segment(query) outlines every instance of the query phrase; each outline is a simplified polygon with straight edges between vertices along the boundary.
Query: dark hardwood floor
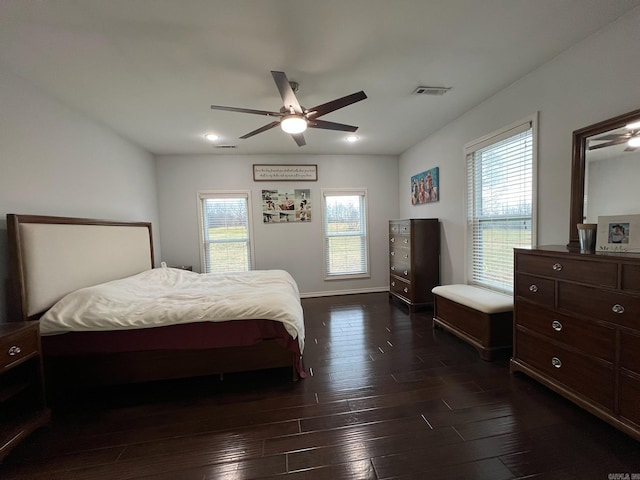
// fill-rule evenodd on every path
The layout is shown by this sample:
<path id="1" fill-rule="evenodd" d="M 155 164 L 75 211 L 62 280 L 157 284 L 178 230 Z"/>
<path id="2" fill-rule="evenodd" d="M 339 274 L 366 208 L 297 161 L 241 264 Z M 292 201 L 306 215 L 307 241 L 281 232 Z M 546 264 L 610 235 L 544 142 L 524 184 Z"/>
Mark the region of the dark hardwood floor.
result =
<path id="1" fill-rule="evenodd" d="M 442 330 L 432 330 L 431 311 L 409 314 L 406 307 L 388 299 L 387 293 L 303 299 L 307 330 L 305 362 L 310 377 L 291 383 L 289 371 L 279 370 L 205 378 L 105 389 L 79 394 L 54 407 L 52 425 L 37 431 L 0 464 L 0 479 L 160 479 L 164 480 L 241 479 L 515 479 L 611 479 L 610 474 L 627 474 L 630 479 L 640 472 L 640 444 L 523 375 L 509 374 L 507 359 L 487 363 L 479 359 L 477 352 Z"/>

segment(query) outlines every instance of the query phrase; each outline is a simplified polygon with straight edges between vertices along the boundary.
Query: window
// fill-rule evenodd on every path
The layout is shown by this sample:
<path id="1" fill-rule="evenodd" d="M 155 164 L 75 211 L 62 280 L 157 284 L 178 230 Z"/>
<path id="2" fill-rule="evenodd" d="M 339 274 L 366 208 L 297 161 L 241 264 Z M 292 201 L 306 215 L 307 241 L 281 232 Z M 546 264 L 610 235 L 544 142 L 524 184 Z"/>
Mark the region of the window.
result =
<path id="1" fill-rule="evenodd" d="M 366 203 L 366 190 L 362 189 L 352 190 L 333 190 L 323 190 L 323 218 L 325 265 L 325 279 L 364 277 L 369 277 L 368 246 Z"/>
<path id="2" fill-rule="evenodd" d="M 252 269 L 253 262 L 251 234 L 250 227 L 251 223 L 250 192 L 199 192 L 198 197 L 199 213 L 201 229 L 201 247 L 202 271 L 208 273 L 214 273 L 247 271 Z"/>
<path id="3" fill-rule="evenodd" d="M 535 242 L 535 180 L 534 129 L 535 119 L 530 119 L 497 132 L 476 141 L 465 147 L 467 163 L 467 225 L 468 273 L 469 283 L 507 293 L 513 292 L 513 247 L 531 247 Z"/>

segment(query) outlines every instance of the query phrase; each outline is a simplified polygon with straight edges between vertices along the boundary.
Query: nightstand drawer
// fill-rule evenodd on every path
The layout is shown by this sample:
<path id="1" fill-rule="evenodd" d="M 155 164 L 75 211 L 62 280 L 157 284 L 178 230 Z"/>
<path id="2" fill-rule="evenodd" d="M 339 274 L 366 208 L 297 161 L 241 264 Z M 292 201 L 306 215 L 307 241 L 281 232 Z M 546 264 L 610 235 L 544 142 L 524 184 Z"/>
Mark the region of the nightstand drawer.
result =
<path id="1" fill-rule="evenodd" d="M 4 370 L 5 368 L 39 353 L 38 329 L 30 328 L 30 329 L 22 330 L 3 337 L 0 341 L 0 369 Z"/>

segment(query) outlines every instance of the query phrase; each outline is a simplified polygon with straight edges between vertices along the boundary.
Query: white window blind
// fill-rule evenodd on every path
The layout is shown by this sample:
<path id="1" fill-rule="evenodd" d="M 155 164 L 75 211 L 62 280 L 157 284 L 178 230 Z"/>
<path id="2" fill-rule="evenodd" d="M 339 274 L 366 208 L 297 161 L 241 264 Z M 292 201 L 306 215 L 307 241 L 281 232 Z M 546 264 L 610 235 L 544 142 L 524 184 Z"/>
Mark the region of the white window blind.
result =
<path id="1" fill-rule="evenodd" d="M 201 243 L 202 265 L 203 271 L 207 273 L 214 273 L 247 271 L 252 269 L 249 193 L 215 192 L 199 193 L 199 204 L 201 216 Z"/>
<path id="2" fill-rule="evenodd" d="M 467 235 L 470 283 L 506 293 L 513 293 L 513 247 L 528 247 L 533 246 L 535 221 L 534 195 L 535 189 L 534 181 L 533 122 L 528 121 L 479 140 L 465 149 L 467 161 Z"/>
<path id="3" fill-rule="evenodd" d="M 325 271 L 327 279 L 369 275 L 367 224 L 366 205 L 366 190 L 323 190 L 323 197 L 325 260 Z"/>

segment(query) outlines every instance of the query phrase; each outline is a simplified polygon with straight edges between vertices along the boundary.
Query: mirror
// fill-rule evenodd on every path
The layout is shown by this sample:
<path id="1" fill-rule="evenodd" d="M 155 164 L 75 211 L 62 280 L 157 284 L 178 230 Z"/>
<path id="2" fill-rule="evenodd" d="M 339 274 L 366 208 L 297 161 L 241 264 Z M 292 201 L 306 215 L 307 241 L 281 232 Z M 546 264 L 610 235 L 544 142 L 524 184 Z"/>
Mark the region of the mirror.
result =
<path id="1" fill-rule="evenodd" d="M 640 109 L 573 131 L 573 146 L 570 223 L 569 249 L 579 250 L 577 223 L 597 223 L 597 215 L 618 215 L 639 213 L 640 206 L 637 181 L 640 176 L 640 147 L 632 147 L 627 143 L 631 137 L 640 137 L 640 125 L 629 128 L 633 123 L 640 122 Z"/>

